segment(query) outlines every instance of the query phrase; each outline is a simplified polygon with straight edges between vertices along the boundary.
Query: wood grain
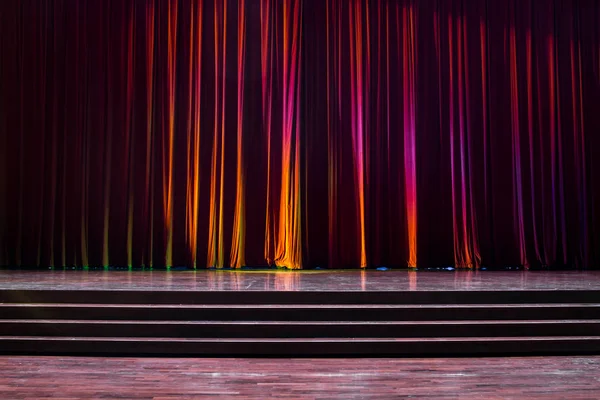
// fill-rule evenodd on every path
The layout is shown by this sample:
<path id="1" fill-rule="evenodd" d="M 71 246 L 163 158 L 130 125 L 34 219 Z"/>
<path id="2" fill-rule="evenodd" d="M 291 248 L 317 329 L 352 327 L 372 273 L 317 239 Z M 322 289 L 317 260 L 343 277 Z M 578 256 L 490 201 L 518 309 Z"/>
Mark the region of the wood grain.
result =
<path id="1" fill-rule="evenodd" d="M 257 399 L 275 398 L 318 399 L 396 398 L 401 397 L 436 398 L 466 398 L 489 399 L 510 398 L 595 399 L 600 393 L 600 357 L 465 358 L 443 359 L 242 359 L 148 358 L 24 357 L 0 357 L 0 399 L 36 399 L 45 398 L 64 399 L 87 398 L 165 399 L 186 398 L 234 398 Z"/>

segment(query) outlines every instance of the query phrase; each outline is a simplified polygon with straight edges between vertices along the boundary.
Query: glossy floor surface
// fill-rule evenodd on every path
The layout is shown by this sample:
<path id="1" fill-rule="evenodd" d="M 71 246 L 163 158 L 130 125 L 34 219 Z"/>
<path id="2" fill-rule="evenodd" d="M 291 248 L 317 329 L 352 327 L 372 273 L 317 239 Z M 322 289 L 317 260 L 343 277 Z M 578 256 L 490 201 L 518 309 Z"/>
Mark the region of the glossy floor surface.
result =
<path id="1" fill-rule="evenodd" d="M 456 291 L 479 290 L 489 291 L 504 290 L 600 290 L 600 271 L 537 272 L 529 271 L 417 271 L 395 270 L 385 271 L 361 270 L 290 271 L 282 270 L 260 271 L 214 271 L 210 270 L 186 271 L 85 271 L 70 270 L 52 271 L 0 270 L 0 290 L 12 289 L 17 290 L 31 289 L 62 290 L 122 290 L 215 291 L 400 291 Z"/>
<path id="2" fill-rule="evenodd" d="M 509 398 L 596 399 L 600 394 L 600 357 L 467 358 L 445 359 L 223 359 L 32 357 L 0 357 L 0 398 L 7 399 L 59 398 L 64 399 L 87 398 L 168 399 L 183 398 L 236 398 L 255 399 L 278 398 L 312 399 L 395 398 L 401 397 L 440 398 L 504 399 Z"/>

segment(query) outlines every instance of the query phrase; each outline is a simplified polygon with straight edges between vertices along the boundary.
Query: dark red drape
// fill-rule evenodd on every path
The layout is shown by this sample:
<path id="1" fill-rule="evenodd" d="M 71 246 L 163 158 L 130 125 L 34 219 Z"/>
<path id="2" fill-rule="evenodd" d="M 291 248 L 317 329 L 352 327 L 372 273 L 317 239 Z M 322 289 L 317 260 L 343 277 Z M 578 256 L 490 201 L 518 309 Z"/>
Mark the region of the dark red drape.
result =
<path id="1" fill-rule="evenodd" d="M 596 0 L 162 0 L 5 0 L 0 3 L 0 70 L 1 188 L 0 264 L 23 266 L 277 266 L 296 267 L 564 266 L 595 268 L 600 260 L 600 160 L 600 92 L 600 2 Z"/>

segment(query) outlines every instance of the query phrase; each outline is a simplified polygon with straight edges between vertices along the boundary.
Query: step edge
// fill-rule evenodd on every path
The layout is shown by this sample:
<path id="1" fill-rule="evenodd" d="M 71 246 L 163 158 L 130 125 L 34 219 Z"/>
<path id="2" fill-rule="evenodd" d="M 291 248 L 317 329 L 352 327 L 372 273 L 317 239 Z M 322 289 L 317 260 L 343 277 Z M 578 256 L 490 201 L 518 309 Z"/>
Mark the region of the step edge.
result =
<path id="1" fill-rule="evenodd" d="M 430 342 L 500 342 L 504 341 L 509 342 L 534 341 L 538 342 L 561 341 L 572 341 L 576 342 L 585 341 L 600 341 L 600 336 L 543 336 L 511 337 L 418 337 L 396 338 L 187 338 L 153 337 L 140 338 L 134 337 L 65 337 L 43 336 L 0 336 L 0 342 L 14 341 L 19 340 L 31 342 L 34 341 L 50 341 L 54 342 L 59 341 L 74 342 L 78 341 L 89 342 L 93 341 L 116 342 L 160 342 L 167 341 L 173 343 L 252 343 L 256 342 L 275 343 L 300 343 L 304 342 L 315 343 L 342 343 L 346 342 L 367 343 L 371 342 L 382 343 L 396 343 L 403 342 L 407 343 Z"/>
<path id="2" fill-rule="evenodd" d="M 265 321 L 261 320 L 251 321 L 247 320 L 225 321 L 216 320 L 204 321 L 160 320 L 96 320 L 52 319 L 0 319 L 0 324 L 54 324 L 59 325 L 63 324 L 114 325 L 196 325 L 200 326 L 213 325 L 253 326 L 262 325 L 274 326 L 283 325 L 301 326 L 310 325 L 338 326 L 351 325 L 353 326 L 394 325 L 402 326 L 419 325 L 524 325 L 528 324 L 543 325 L 600 324 L 600 319 L 569 319 L 551 320 L 547 319 L 543 320 L 438 320 L 392 321 L 315 321 L 289 321 L 285 320 Z"/>

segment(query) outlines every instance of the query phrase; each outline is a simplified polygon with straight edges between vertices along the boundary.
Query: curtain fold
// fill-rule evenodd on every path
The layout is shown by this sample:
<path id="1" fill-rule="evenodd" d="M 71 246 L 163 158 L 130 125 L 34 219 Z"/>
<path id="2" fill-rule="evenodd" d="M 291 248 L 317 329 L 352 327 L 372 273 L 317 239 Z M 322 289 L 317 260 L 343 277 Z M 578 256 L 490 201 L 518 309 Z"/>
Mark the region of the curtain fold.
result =
<path id="1" fill-rule="evenodd" d="M 596 268 L 600 260 L 600 161 L 593 156 L 600 150 L 600 4 L 598 0 L 447 0 L 104 0 L 95 2 L 64 0 L 7 0 L 0 4 L 0 120 L 1 140 L 0 265 L 30 267 L 210 267 L 275 266 L 292 268 L 419 267 L 555 267 Z"/>

